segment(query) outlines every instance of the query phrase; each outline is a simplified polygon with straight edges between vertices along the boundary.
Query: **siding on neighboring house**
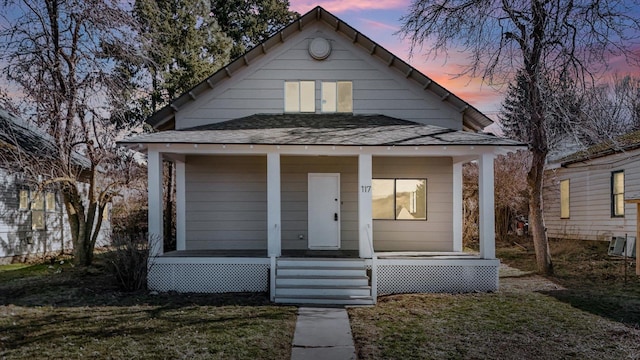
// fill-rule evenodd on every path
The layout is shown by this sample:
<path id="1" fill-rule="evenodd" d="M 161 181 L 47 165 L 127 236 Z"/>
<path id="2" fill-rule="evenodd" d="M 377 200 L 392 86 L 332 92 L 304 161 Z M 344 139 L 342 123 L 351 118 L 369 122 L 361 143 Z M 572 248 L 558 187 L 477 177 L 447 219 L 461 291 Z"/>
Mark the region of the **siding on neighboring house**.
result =
<path id="1" fill-rule="evenodd" d="M 625 204 L 625 217 L 611 217 L 611 175 L 613 171 L 624 170 L 625 184 L 625 198 L 628 199 L 630 194 L 640 194 L 640 163 L 636 159 L 640 154 L 640 150 L 633 150 L 628 152 L 611 155 L 554 169 L 546 170 L 543 193 L 545 224 L 547 228 L 547 233 L 550 238 L 559 238 L 593 240 L 609 240 L 613 236 L 636 236 L 636 204 Z M 560 219 L 560 180 L 569 179 L 569 219 Z"/>
<path id="2" fill-rule="evenodd" d="M 321 111 L 321 81 L 353 81 L 353 114 L 379 114 L 459 130 L 462 124 L 462 114 L 449 104 L 417 84 L 406 80 L 405 75 L 396 70 L 392 70 L 382 62 L 372 57 L 366 49 L 359 47 L 354 47 L 351 41 L 338 33 L 314 24 L 316 30 L 306 31 L 294 35 L 279 47 L 270 50 L 265 57 L 259 59 L 234 74 L 228 79 L 216 85 L 211 91 L 196 99 L 192 105 L 176 113 L 176 128 L 180 129 L 209 124 L 261 113 L 284 113 L 284 81 L 316 80 L 316 113 Z M 326 60 L 320 61 L 313 60 L 308 53 L 308 44 L 315 37 L 321 37 L 331 40 L 332 53 Z"/>
<path id="3" fill-rule="evenodd" d="M 2 181 L 0 187 L 0 263 L 18 261 L 30 256 L 56 252 L 71 248 L 71 242 L 68 236 L 69 232 L 65 216 L 60 199 L 58 194 L 56 199 L 57 205 L 55 211 L 45 211 L 45 230 L 32 230 L 32 210 L 19 210 L 19 197 L 20 189 L 26 188 L 15 181 L 15 177 L 4 170 L 0 168 L 0 177 Z M 62 240 L 62 234 L 66 236 L 63 244 Z"/>

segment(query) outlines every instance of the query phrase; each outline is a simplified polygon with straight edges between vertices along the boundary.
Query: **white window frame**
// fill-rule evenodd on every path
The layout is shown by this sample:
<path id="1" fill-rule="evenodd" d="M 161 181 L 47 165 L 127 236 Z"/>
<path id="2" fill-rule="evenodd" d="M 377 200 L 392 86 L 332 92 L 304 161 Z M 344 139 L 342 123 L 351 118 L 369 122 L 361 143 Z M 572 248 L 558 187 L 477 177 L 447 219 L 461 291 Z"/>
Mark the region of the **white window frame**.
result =
<path id="1" fill-rule="evenodd" d="M 284 88 L 284 113 L 315 113 L 315 81 L 311 80 L 302 80 L 300 81 L 285 81 Z"/>

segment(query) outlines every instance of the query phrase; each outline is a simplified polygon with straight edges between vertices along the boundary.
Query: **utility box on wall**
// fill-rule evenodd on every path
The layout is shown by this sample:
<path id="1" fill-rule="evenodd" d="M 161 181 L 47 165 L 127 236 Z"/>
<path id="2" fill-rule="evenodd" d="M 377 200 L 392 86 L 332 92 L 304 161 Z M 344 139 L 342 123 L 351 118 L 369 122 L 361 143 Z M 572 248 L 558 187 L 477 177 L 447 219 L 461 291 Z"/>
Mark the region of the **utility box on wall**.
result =
<path id="1" fill-rule="evenodd" d="M 608 251 L 608 254 L 614 256 L 625 256 L 635 258 L 636 256 L 636 237 L 630 236 L 624 237 L 620 236 L 616 237 L 615 236 L 611 238 Z"/>

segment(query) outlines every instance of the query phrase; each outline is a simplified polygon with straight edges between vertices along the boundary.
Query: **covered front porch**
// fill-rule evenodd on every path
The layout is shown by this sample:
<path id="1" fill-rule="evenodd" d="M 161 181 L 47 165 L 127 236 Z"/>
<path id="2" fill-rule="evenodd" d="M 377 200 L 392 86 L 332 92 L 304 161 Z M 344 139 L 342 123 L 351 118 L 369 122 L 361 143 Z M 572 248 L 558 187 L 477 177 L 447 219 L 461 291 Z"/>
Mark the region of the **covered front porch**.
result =
<path id="1" fill-rule="evenodd" d="M 295 303 L 372 304 L 380 294 L 427 292 L 497 291 L 499 261 L 495 259 L 493 225 L 493 151 L 471 154 L 473 147 L 454 149 L 449 157 L 434 149 L 414 147 L 410 149 L 364 148 L 360 147 L 312 149 L 308 146 L 294 148 L 275 146 L 196 146 L 168 144 L 163 146 L 149 144 L 149 219 L 150 239 L 153 256 L 149 270 L 149 288 L 159 291 L 200 292 L 268 292 L 273 301 Z M 430 218 L 420 222 L 402 220 L 377 220 L 373 217 L 371 184 L 376 174 L 388 170 L 388 164 L 403 163 L 407 158 L 409 163 L 441 164 L 438 171 L 445 175 L 426 175 L 431 181 L 429 197 L 444 202 L 427 211 Z M 252 204 L 259 215 L 253 214 L 249 222 L 236 222 L 227 215 L 222 222 L 215 218 L 189 221 L 187 215 L 197 218 L 207 195 L 193 190 L 206 178 L 232 176 L 219 171 L 203 175 L 201 164 L 210 164 L 230 157 L 233 163 L 263 163 L 266 168 L 235 175 L 238 179 L 233 186 L 240 186 L 242 177 L 250 177 L 254 195 L 264 197 L 262 204 Z M 335 215 L 339 223 L 338 248 L 312 248 L 307 238 L 313 235 L 304 226 L 314 221 L 305 202 L 290 200 L 295 197 L 312 202 L 307 192 L 311 182 L 307 173 L 324 174 L 318 170 L 340 175 L 339 205 Z M 480 208 L 480 251 L 475 253 L 462 252 L 462 164 L 471 159 L 479 162 L 481 204 L 490 204 Z M 165 252 L 162 248 L 162 193 L 160 172 L 162 159 L 170 159 L 176 163 L 177 225 L 177 251 Z M 220 237 L 226 229 L 205 227 L 230 222 L 238 227 L 238 232 L 250 229 L 252 237 L 246 239 L 232 232 L 229 238 Z M 412 242 L 404 239 L 417 234 L 417 239 L 430 243 L 437 251 L 421 250 L 418 242 L 416 250 L 406 249 Z M 387 231 L 394 226 L 400 226 L 413 232 L 400 234 L 396 249 Z M 225 190 L 209 200 L 214 204 L 225 200 Z M 377 242 L 377 234 L 388 240 Z M 217 239 L 205 240 L 216 233 Z M 191 205 L 187 201 L 197 198 Z"/>

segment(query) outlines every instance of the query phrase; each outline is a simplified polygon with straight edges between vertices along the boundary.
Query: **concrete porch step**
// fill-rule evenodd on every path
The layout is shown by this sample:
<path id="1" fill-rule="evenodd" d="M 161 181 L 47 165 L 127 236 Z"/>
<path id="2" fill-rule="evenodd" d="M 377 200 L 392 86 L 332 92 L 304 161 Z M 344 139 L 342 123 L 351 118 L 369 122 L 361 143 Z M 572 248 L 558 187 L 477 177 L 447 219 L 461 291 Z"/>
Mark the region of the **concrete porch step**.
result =
<path id="1" fill-rule="evenodd" d="M 303 296 L 299 295 L 297 296 L 284 296 L 280 297 L 276 296 L 275 301 L 276 303 L 289 304 L 306 304 L 329 305 L 373 305 L 374 303 L 372 296 L 318 296 L 320 295 L 312 296 Z"/>
<path id="2" fill-rule="evenodd" d="M 323 276 L 313 275 L 305 276 L 294 275 L 290 276 L 278 276 L 276 279 L 276 286 L 297 285 L 326 286 L 367 286 L 369 283 L 369 278 L 366 276 Z"/>
<path id="3" fill-rule="evenodd" d="M 333 296 L 337 297 L 344 296 L 371 296 L 371 290 L 370 286 L 325 286 L 303 285 L 281 285 L 276 287 L 276 297 L 283 296 Z"/>
<path id="4" fill-rule="evenodd" d="M 278 265 L 277 270 L 277 276 L 318 276 L 326 276 L 324 277 L 332 276 L 336 277 L 341 276 L 366 276 L 366 269 L 363 267 L 358 268 L 354 267 L 329 267 L 325 266 L 321 267 L 297 266 L 286 266 L 282 267 Z"/>

